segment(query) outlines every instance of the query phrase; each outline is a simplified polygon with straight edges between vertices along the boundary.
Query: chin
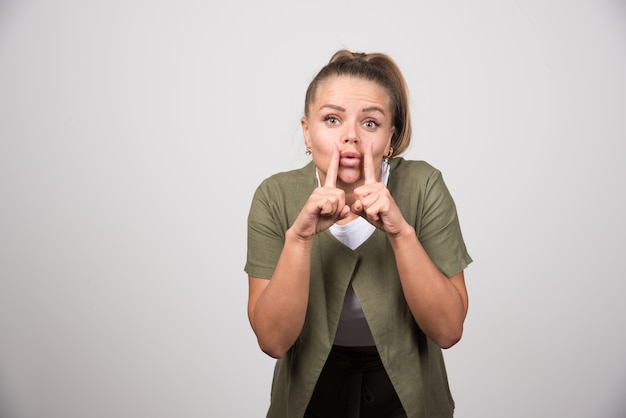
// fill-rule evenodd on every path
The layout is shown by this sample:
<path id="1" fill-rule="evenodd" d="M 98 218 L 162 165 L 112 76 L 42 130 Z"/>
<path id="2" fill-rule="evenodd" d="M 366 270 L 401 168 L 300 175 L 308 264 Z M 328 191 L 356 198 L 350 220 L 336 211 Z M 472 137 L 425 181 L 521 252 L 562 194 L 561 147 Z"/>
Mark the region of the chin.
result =
<path id="1" fill-rule="evenodd" d="M 342 183 L 345 184 L 353 184 L 361 181 L 362 179 L 361 175 L 359 174 L 357 175 L 339 175 L 337 180 Z"/>

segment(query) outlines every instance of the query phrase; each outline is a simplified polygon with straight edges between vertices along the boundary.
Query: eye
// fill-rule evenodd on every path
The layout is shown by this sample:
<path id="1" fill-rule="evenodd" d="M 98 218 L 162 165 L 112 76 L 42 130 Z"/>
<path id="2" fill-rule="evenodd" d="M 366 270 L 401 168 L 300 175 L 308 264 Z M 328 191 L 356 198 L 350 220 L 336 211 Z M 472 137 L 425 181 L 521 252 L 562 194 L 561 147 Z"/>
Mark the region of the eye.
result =
<path id="1" fill-rule="evenodd" d="M 339 124 L 339 119 L 335 116 L 329 115 L 324 118 L 324 120 L 327 124 L 331 125 L 335 125 Z"/>
<path id="2" fill-rule="evenodd" d="M 364 122 L 365 127 L 369 129 L 376 129 L 379 125 L 376 121 L 372 120 L 368 120 Z"/>

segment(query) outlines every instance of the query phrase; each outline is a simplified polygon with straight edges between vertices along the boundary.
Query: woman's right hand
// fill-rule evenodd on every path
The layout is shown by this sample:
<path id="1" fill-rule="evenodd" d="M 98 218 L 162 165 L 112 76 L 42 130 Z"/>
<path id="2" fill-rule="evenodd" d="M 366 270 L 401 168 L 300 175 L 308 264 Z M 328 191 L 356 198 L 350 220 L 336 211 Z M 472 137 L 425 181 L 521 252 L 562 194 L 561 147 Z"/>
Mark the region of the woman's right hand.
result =
<path id="1" fill-rule="evenodd" d="M 308 199 L 291 228 L 294 233 L 301 239 L 312 239 L 314 235 L 327 229 L 336 222 L 346 217 L 350 213 L 350 208 L 345 202 L 345 191 L 336 187 L 336 183 L 340 157 L 339 151 L 336 145 L 334 145 L 324 185 L 315 189 Z"/>

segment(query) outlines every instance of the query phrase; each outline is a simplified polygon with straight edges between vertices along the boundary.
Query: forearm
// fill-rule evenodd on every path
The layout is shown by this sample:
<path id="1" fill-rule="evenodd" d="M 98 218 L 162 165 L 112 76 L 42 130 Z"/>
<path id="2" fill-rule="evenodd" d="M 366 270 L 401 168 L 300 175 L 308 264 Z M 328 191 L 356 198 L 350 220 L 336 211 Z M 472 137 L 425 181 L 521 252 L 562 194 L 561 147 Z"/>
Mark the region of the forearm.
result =
<path id="1" fill-rule="evenodd" d="M 302 329 L 308 304 L 310 272 L 310 258 L 313 239 L 305 240 L 301 239 L 289 230 L 286 235 L 284 246 L 272 278 L 257 301 L 254 311 L 253 327 L 262 350 L 272 357 L 279 358 L 291 347 L 298 337 Z"/>
<path id="2" fill-rule="evenodd" d="M 394 251 L 398 270 L 404 294 L 413 316 L 419 326 L 429 338 L 443 348 L 449 348 L 460 340 L 463 330 L 463 324 L 467 310 L 466 301 L 457 288 L 434 264 L 420 243 L 413 229 L 409 226 L 405 233 L 389 238 Z"/>

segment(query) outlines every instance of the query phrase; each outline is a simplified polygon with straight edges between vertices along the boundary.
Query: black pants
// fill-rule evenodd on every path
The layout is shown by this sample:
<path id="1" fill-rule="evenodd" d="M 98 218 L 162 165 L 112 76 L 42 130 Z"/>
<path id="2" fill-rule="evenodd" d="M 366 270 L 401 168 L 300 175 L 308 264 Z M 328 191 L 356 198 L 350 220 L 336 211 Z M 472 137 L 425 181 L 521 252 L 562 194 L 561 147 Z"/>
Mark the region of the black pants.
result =
<path id="1" fill-rule="evenodd" d="M 305 418 L 406 418 L 405 412 L 384 368 L 380 357 L 376 355 L 356 355 L 336 352 L 332 350 L 318 380 L 317 384 L 305 414 Z"/>

